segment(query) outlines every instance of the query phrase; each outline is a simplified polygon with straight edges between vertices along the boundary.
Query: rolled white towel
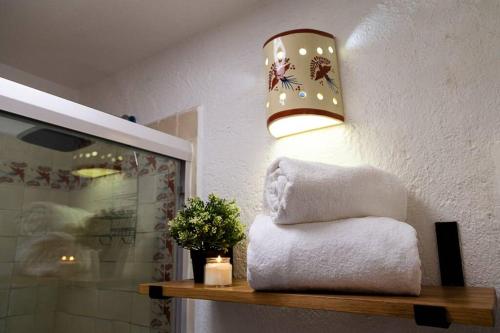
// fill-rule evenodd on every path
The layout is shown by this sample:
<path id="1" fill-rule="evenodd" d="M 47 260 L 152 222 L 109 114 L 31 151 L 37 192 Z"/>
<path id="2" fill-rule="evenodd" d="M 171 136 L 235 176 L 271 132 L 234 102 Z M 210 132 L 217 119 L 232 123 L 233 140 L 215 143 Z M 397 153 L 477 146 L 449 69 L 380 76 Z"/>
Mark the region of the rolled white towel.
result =
<path id="1" fill-rule="evenodd" d="M 346 218 L 373 216 L 390 217 L 400 221 L 406 221 L 407 201 L 407 192 L 403 184 L 396 176 L 370 166 L 346 167 L 297 160 L 286 158 L 279 158 L 271 164 L 267 171 L 264 192 L 264 207 L 275 223 L 284 224 L 291 224 L 309 222 L 329 221 Z"/>
<path id="2" fill-rule="evenodd" d="M 79 244 L 74 237 L 68 234 L 60 232 L 51 232 L 46 234 L 29 237 L 23 240 L 19 245 L 16 260 L 18 264 L 19 273 L 30 276 L 73 277 L 84 277 L 89 280 L 89 276 L 98 277 L 99 262 L 98 251 Z"/>
<path id="3" fill-rule="evenodd" d="M 29 204 L 22 214 L 21 227 L 21 235 L 39 235 L 54 232 L 62 232 L 72 234 L 76 234 L 84 232 L 87 224 L 90 218 L 93 214 L 83 209 L 71 207 L 63 205 L 55 204 L 51 202 L 44 202 L 40 201 Z"/>
<path id="4" fill-rule="evenodd" d="M 410 225 L 389 218 L 379 217 L 354 218 L 331 222 L 299 224 L 286 226 L 272 223 L 269 216 L 258 215 L 250 228 L 247 258 L 247 275 L 250 286 L 257 290 L 326 290 L 377 293 L 419 295 L 421 287 L 421 273 L 416 231 Z"/>

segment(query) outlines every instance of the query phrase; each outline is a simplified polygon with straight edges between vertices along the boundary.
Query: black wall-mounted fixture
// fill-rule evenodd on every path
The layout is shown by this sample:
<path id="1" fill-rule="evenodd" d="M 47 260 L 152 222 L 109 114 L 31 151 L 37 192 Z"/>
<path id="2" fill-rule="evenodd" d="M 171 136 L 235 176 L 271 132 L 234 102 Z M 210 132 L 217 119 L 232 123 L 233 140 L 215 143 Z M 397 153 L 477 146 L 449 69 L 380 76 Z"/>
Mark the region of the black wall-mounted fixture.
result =
<path id="1" fill-rule="evenodd" d="M 441 280 L 441 284 L 444 286 L 465 286 L 464 279 L 458 228 L 458 222 L 436 222 L 435 226 L 437 242 L 439 261 Z"/>

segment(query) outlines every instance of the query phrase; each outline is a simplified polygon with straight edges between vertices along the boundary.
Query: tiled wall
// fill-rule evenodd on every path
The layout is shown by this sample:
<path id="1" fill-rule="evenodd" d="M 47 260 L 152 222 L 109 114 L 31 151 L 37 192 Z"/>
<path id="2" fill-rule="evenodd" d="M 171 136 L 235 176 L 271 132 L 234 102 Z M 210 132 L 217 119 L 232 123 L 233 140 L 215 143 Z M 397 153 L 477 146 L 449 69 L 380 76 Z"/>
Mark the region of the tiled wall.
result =
<path id="1" fill-rule="evenodd" d="M 123 179 L 120 175 L 105 177 L 83 189 L 72 192 L 70 199 L 71 205 L 97 212 L 101 209 L 110 207 L 119 208 L 136 209 L 136 231 L 134 244 L 128 244 L 119 238 L 113 238 L 107 246 L 102 244 L 103 239 L 99 236 L 85 236 L 82 242 L 100 250 L 100 278 L 99 282 L 89 281 L 74 282 L 61 286 L 56 323 L 56 333 L 68 332 L 66 325 L 74 325 L 75 319 L 83 332 L 89 332 L 89 327 L 95 327 L 93 332 L 151 332 L 169 332 L 169 319 L 164 315 L 165 305 L 157 301 L 150 301 L 148 297 L 136 293 L 138 283 L 152 280 L 161 281 L 169 278 L 173 273 L 173 246 L 166 233 L 166 221 L 172 217 L 175 211 L 176 195 L 178 180 L 175 162 L 168 160 L 162 164 L 159 159 L 156 166 L 150 165 L 146 172 L 144 168 L 138 171 L 142 176 Z M 99 221 L 101 230 L 104 221 Z"/>
<path id="2" fill-rule="evenodd" d="M 198 124 L 200 120 L 200 107 L 194 107 L 174 114 L 146 125 L 152 128 L 177 137 L 190 141 L 193 145 L 192 174 L 191 194 L 196 195 L 198 152 L 199 128 Z"/>
<path id="3" fill-rule="evenodd" d="M 199 194 L 198 187 L 197 188 L 198 180 L 197 173 L 201 170 L 198 170 L 199 157 L 199 147 L 198 142 L 202 138 L 201 128 L 199 124 L 201 117 L 201 107 L 194 107 L 174 114 L 148 124 L 149 127 L 181 138 L 190 141 L 193 145 L 193 157 L 191 165 L 191 185 L 190 192 L 191 196 L 195 196 Z M 193 326 L 194 320 L 192 317 L 194 313 L 194 300 L 186 300 L 185 303 L 186 308 L 184 322 L 186 331 L 190 332 L 195 330 Z M 192 276 L 191 263 L 190 261 L 184 264 L 188 267 L 185 267 L 188 276 Z"/>
<path id="4" fill-rule="evenodd" d="M 67 190 L 58 186 L 58 175 L 52 171 L 54 164 L 58 163 L 56 155 L 51 151 L 41 148 L 35 148 L 3 134 L 0 138 L 0 332 L 34 332 L 34 326 L 40 332 L 50 332 L 53 327 L 56 305 L 56 299 L 58 283 L 56 279 L 31 277 L 18 274 L 19 264 L 16 259 L 17 245 L 23 240 L 19 230 L 23 210 L 33 201 L 50 201 L 63 204 L 67 202 Z"/>
<path id="5" fill-rule="evenodd" d="M 174 249 L 166 231 L 166 222 L 174 216 L 179 200 L 180 183 L 179 174 L 180 162 L 146 153 L 138 154 L 139 168 L 125 170 L 120 174 L 99 178 L 89 181 L 83 179 L 59 181 L 60 170 L 70 170 L 71 156 L 60 157 L 51 151 L 19 142 L 2 136 L 0 140 L 0 147 L 17 147 L 10 150 L 2 149 L 0 153 L 0 333 L 51 332 L 61 333 L 153 332 L 170 332 L 170 305 L 164 302 L 152 301 L 136 292 L 138 282 L 161 281 L 170 278 L 174 273 Z M 75 235 L 79 244 L 98 251 L 98 262 L 95 270 L 67 278 L 25 276 L 20 270 L 18 251 L 29 238 L 21 234 L 19 228 L 23 212 L 30 203 L 37 201 L 46 201 L 83 209 L 97 215 L 84 233 Z M 111 220 L 102 216 L 102 210 L 117 209 L 127 209 L 133 212 L 129 219 Z M 124 226 L 134 226 L 134 236 L 121 237 L 116 235 L 110 238 L 112 225 Z M 49 176 L 41 177 L 38 171 L 41 160 Z M 13 160 L 24 168 L 24 174 L 14 168 Z"/>

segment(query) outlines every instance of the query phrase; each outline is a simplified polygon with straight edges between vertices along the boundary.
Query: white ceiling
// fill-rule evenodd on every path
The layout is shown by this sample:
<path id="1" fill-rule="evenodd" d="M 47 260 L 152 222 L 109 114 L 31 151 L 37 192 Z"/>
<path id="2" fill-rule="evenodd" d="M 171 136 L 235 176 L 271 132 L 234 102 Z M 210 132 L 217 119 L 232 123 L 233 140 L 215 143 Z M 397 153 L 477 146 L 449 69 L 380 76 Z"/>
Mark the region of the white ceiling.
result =
<path id="1" fill-rule="evenodd" d="M 0 62 L 63 85 L 73 88 L 80 88 L 96 82 L 115 72 L 152 55 L 183 39 L 241 15 L 259 4 L 263 0 L 0 0 Z"/>

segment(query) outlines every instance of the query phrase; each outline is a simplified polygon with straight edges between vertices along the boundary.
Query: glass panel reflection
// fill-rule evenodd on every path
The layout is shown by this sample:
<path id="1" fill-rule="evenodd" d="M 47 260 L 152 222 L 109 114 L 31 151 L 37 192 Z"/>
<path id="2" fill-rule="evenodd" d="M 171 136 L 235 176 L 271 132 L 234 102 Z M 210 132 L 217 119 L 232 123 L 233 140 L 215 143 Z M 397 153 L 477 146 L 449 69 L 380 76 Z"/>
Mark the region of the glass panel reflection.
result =
<path id="1" fill-rule="evenodd" d="M 151 300 L 136 293 L 137 284 L 146 281 L 160 281 L 172 279 L 175 273 L 175 248 L 167 232 L 167 221 L 172 218 L 183 201 L 182 162 L 175 159 L 22 118 L 0 111 L 0 332 L 14 333 L 23 332 L 170 332 L 173 326 L 174 310 L 168 302 Z"/>

